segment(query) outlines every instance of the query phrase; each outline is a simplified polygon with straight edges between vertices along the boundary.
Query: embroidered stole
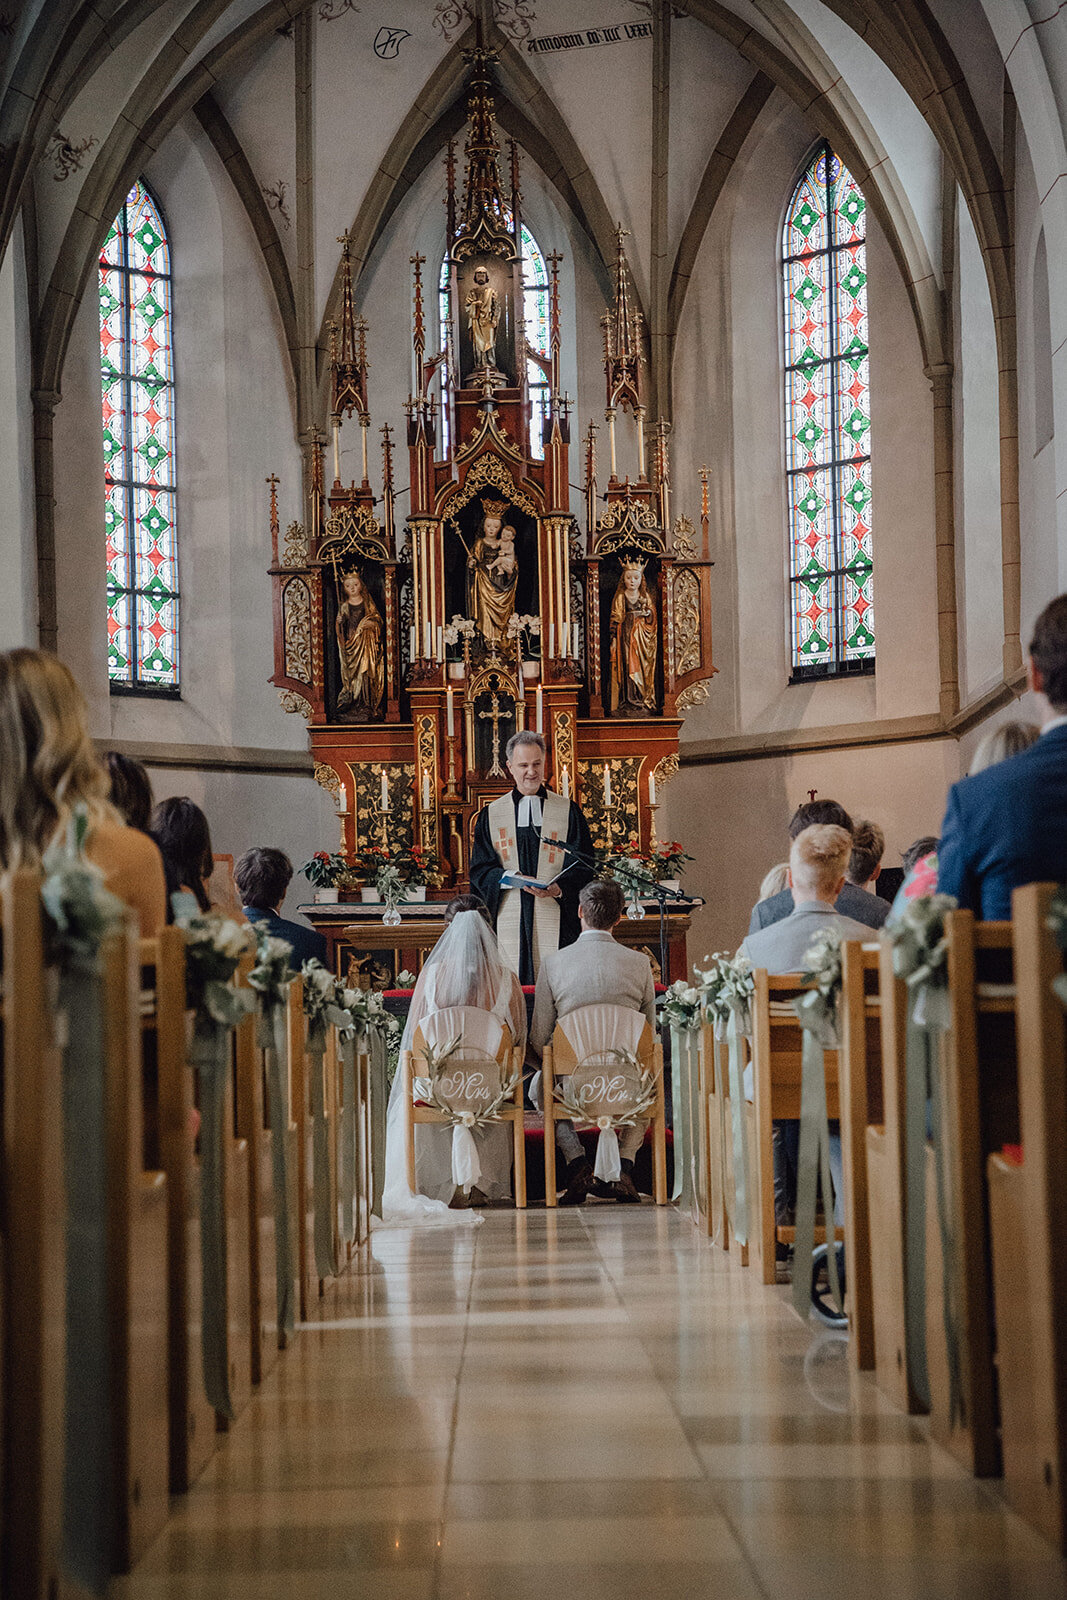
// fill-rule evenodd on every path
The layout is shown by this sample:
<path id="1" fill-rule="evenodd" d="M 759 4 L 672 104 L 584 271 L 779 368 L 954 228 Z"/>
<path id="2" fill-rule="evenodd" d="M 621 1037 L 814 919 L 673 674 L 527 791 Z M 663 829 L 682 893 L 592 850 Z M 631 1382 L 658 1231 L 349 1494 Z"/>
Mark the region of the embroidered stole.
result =
<path id="1" fill-rule="evenodd" d="M 570 801 L 548 790 L 542 805 L 541 839 L 536 876 L 545 882 L 558 874 L 568 862 L 565 847 L 569 826 Z M 489 804 L 488 811 L 491 843 L 506 871 L 520 872 L 514 800 L 510 791 Z M 497 914 L 497 939 L 502 954 L 515 973 L 519 974 L 521 927 L 521 889 L 503 890 Z M 534 900 L 532 961 L 536 976 L 542 956 L 559 949 L 560 900 L 553 897 L 539 897 Z"/>

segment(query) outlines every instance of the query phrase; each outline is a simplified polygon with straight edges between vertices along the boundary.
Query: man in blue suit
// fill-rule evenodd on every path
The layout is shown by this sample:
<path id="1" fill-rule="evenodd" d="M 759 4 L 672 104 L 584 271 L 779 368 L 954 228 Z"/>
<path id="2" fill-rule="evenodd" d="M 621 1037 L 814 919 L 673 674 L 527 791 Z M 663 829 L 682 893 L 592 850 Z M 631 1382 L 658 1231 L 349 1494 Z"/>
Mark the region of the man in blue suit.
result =
<path id="1" fill-rule="evenodd" d="M 938 891 L 955 897 L 960 905 L 985 920 L 1010 919 L 1012 889 L 1027 883 L 1067 880 L 1067 593 L 1053 600 L 1038 617 L 1029 649 L 1028 682 L 1037 697 L 1042 729 L 1039 739 L 1022 753 L 954 784 L 949 795 L 938 854 Z"/>
<path id="2" fill-rule="evenodd" d="M 263 926 L 270 935 L 287 941 L 293 948 L 292 967 L 299 974 L 303 961 L 314 957 L 327 966 L 327 941 L 322 934 L 307 926 L 281 917 L 278 913 L 293 874 L 292 864 L 284 852 L 271 846 L 248 849 L 239 859 L 234 870 L 234 878 L 248 922 Z"/>

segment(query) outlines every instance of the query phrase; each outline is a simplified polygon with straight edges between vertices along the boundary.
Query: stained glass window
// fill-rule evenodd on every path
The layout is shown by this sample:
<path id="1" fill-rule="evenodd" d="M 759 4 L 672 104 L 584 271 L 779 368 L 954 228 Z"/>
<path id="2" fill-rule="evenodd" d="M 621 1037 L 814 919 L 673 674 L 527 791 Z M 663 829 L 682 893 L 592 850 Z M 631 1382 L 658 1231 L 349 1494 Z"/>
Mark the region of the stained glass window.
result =
<path id="1" fill-rule="evenodd" d="M 521 238 L 525 328 L 528 341 L 542 354 L 547 355 L 549 348 L 549 294 L 546 262 L 538 244 L 526 225 L 521 224 Z M 530 443 L 531 455 L 537 459 L 543 459 L 543 427 L 549 411 L 549 385 L 542 371 L 535 363 L 527 361 L 527 385 L 531 403 Z M 449 270 L 447 256 L 442 262 L 439 284 L 439 311 L 442 347 L 448 318 L 448 292 Z M 447 374 L 442 368 L 442 433 L 444 444 L 448 449 Z M 510 210 L 506 210 L 506 220 L 510 226 Z"/>
<path id="2" fill-rule="evenodd" d="M 175 691 L 179 686 L 178 595 L 174 452 L 174 392 L 170 250 L 159 208 L 141 181 L 135 183 L 108 234 L 100 256 L 99 274 L 107 577 L 109 679 L 115 688 Z"/>
<path id="3" fill-rule="evenodd" d="M 841 160 L 824 144 L 816 153 L 793 194 L 784 228 L 785 398 L 793 679 L 872 671 L 875 654 L 871 496 L 871 437 L 864 196 Z"/>

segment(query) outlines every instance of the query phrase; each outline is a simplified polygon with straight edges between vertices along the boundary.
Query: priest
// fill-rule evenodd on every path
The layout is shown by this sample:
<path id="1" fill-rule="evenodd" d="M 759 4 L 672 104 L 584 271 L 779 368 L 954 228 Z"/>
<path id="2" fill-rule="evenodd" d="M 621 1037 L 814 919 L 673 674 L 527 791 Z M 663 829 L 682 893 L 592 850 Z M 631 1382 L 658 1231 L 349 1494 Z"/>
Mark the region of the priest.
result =
<path id="1" fill-rule="evenodd" d="M 534 985 L 542 956 L 575 942 L 579 936 L 578 895 L 583 886 L 594 878 L 592 837 L 583 814 L 576 804 L 544 788 L 546 749 L 542 735 L 531 731 L 519 731 L 507 742 L 506 763 L 514 787 L 481 810 L 475 827 L 470 870 L 471 889 L 485 901 L 495 924 L 500 950 L 524 985 Z M 547 886 L 501 884 L 504 876 L 517 872 Z"/>

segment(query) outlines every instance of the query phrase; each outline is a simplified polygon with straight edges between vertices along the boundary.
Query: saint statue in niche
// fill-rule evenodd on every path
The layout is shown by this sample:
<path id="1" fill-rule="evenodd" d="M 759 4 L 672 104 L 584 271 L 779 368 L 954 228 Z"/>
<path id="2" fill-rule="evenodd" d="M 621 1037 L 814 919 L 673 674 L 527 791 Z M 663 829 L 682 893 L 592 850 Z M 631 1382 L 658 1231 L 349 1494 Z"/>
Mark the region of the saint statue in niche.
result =
<path id="1" fill-rule="evenodd" d="M 384 662 L 381 615 L 359 571 L 351 568 L 340 576 L 342 594 L 335 625 L 342 683 L 337 702 L 339 722 L 355 722 L 374 720 L 379 714 L 384 694 Z"/>
<path id="2" fill-rule="evenodd" d="M 645 562 L 637 559 L 624 559 L 621 576 L 612 602 L 610 617 L 610 710 L 612 714 L 646 715 L 656 710 L 657 614 L 645 577 Z"/>
<path id="3" fill-rule="evenodd" d="M 508 502 L 485 499 L 482 526 L 468 557 L 468 614 L 475 623 L 487 645 L 506 640 L 509 621 L 514 611 L 518 574 L 515 528 L 502 520 Z"/>
<path id="4" fill-rule="evenodd" d="M 499 297 L 491 283 L 488 270 L 482 265 L 474 270 L 474 284 L 465 297 L 465 308 L 468 318 L 468 324 L 477 365 L 481 367 L 495 367 L 496 361 L 495 345 L 500 313 Z"/>

